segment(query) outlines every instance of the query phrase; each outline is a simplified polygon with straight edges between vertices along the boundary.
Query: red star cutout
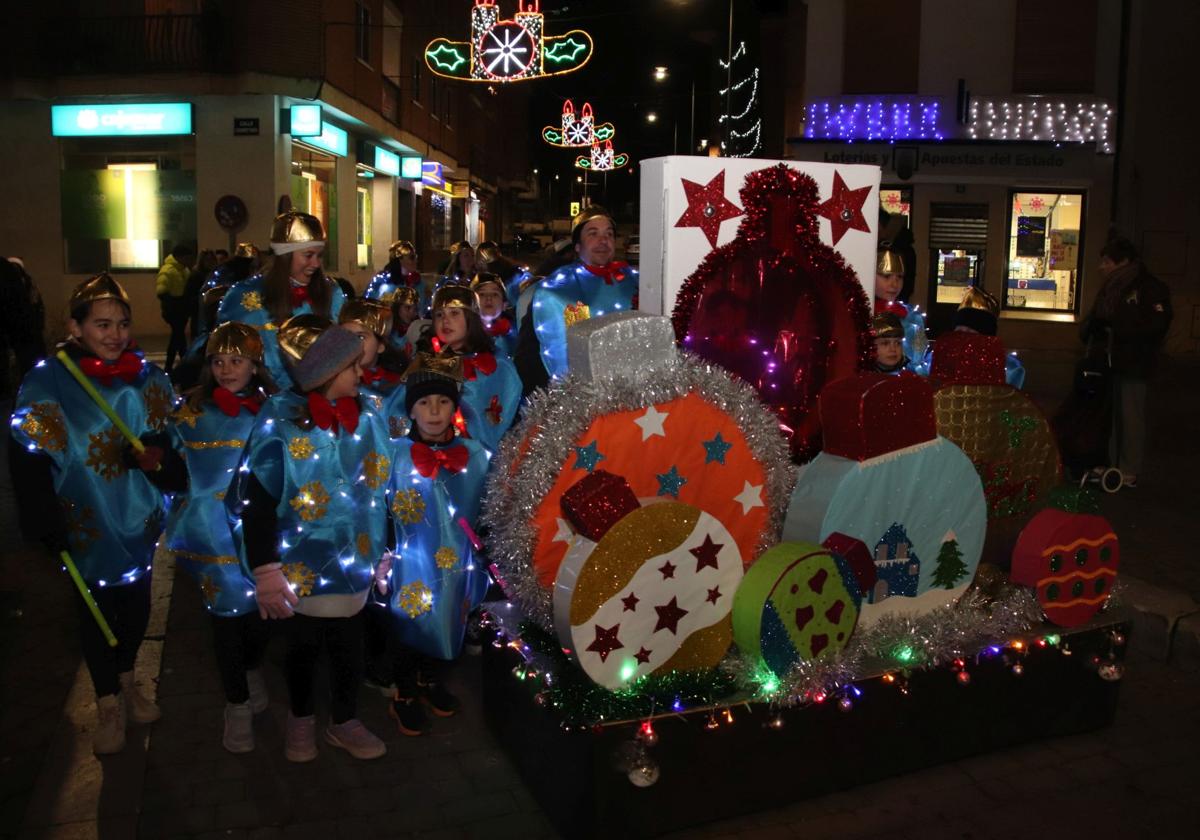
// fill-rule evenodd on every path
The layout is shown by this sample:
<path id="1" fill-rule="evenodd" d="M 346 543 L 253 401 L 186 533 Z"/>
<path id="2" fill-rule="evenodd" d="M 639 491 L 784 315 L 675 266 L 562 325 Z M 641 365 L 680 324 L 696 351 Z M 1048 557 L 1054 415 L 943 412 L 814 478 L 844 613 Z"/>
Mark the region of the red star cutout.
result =
<path id="1" fill-rule="evenodd" d="M 849 191 L 840 174 L 834 171 L 833 192 L 829 198 L 817 206 L 816 211 L 818 215 L 827 218 L 831 223 L 833 245 L 837 244 L 847 230 L 851 229 L 870 233 L 870 229 L 862 211 L 862 207 L 870 192 L 870 186 Z"/>
<path id="2" fill-rule="evenodd" d="M 742 215 L 744 211 L 725 198 L 725 171 L 721 170 L 706 186 L 685 179 L 681 179 L 688 203 L 688 207 L 676 223 L 676 227 L 698 227 L 702 229 L 712 248 L 716 248 L 722 221 Z"/>
<path id="3" fill-rule="evenodd" d="M 624 607 L 623 611 L 635 611 L 636 606 L 640 599 L 636 595 L 635 593 L 631 593 L 626 597 L 621 599 Z"/>
<path id="4" fill-rule="evenodd" d="M 643 647 L 642 646 L 634 656 L 635 660 L 640 664 L 647 664 L 650 658 L 651 652 Z"/>
<path id="5" fill-rule="evenodd" d="M 596 636 L 593 642 L 585 650 L 596 652 L 600 655 L 602 662 L 606 661 L 608 655 L 613 651 L 624 647 L 617 637 L 619 623 L 607 629 L 603 628 L 599 625 L 595 625 Z"/>
<path id="6" fill-rule="evenodd" d="M 717 558 L 719 551 L 723 548 L 723 544 L 717 544 L 713 542 L 710 535 L 706 534 L 705 539 L 703 544 L 695 548 L 689 549 L 689 553 L 697 558 L 697 562 L 696 573 L 700 572 L 705 567 L 711 567 L 718 570 L 718 562 Z"/>
<path id="7" fill-rule="evenodd" d="M 671 630 L 672 634 L 677 634 L 677 623 L 689 612 L 677 606 L 677 597 L 672 597 L 671 601 L 664 605 L 653 607 L 658 614 L 658 622 L 653 632 L 665 629 Z"/>
<path id="8" fill-rule="evenodd" d="M 659 569 L 663 576 L 663 579 L 673 578 L 676 567 L 668 560 Z"/>
<path id="9" fill-rule="evenodd" d="M 721 596 L 719 586 L 706 591 L 708 592 L 706 599 L 709 602 L 715 605 Z"/>

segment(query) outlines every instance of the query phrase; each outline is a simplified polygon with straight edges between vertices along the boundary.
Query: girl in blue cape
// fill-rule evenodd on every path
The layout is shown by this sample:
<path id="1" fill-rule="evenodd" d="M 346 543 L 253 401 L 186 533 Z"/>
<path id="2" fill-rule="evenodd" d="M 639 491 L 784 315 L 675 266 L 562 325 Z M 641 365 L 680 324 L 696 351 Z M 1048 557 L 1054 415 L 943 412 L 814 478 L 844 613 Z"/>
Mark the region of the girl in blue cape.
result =
<path id="1" fill-rule="evenodd" d="M 517 332 L 514 313 L 508 305 L 504 283 L 498 275 L 488 272 L 478 272 L 472 282 L 470 287 L 476 294 L 480 307 L 479 312 L 486 332 L 492 337 L 497 355 L 511 360 L 516 346 Z"/>
<path id="2" fill-rule="evenodd" d="M 413 243 L 405 240 L 397 240 L 389 248 L 389 260 L 384 269 L 373 277 L 363 294 L 364 298 L 394 306 L 398 292 L 407 289 L 412 291 L 412 302 L 419 307 L 411 315 L 403 319 L 393 308 L 398 334 L 402 337 L 407 327 L 428 304 L 428 293 L 418 268 L 419 255 Z"/>
<path id="3" fill-rule="evenodd" d="M 392 311 L 386 306 L 373 300 L 356 300 L 347 302 L 339 315 L 339 324 L 359 336 L 363 343 L 363 354 L 360 364 L 363 370 L 360 385 L 360 394 L 369 401 L 386 420 L 389 435 L 394 438 L 404 437 L 408 430 L 408 417 L 403 411 L 403 375 L 407 365 L 399 354 L 388 345 L 387 337 L 392 331 Z"/>
<path id="4" fill-rule="evenodd" d="M 97 697 L 98 723 L 93 739 L 93 751 L 101 755 L 123 750 L 127 717 L 137 723 L 155 722 L 161 711 L 135 686 L 133 668 L 149 619 L 152 559 L 165 514 L 164 492 L 186 487 L 186 470 L 170 446 L 166 431 L 174 397 L 168 378 L 131 345 L 131 309 L 126 291 L 106 273 L 79 284 L 69 299 L 68 339 L 61 347 L 131 431 L 141 439 L 146 449 L 138 454 L 58 358 L 38 362 L 22 383 L 11 422 L 12 434 L 21 448 L 12 455 L 16 497 L 25 530 L 42 541 L 55 555 L 67 549 L 119 643 L 110 648 L 82 598 L 75 594 L 79 615 L 79 636 Z"/>
<path id="5" fill-rule="evenodd" d="M 250 433 L 267 398 L 277 390 L 263 364 L 263 345 L 258 333 L 252 326 L 228 321 L 211 332 L 205 349 L 206 363 L 195 386 L 171 418 L 174 446 L 187 462 L 189 491 L 175 496 L 166 526 L 167 547 L 174 553 L 179 567 L 191 575 L 198 585 L 211 618 L 216 659 L 225 695 L 223 746 L 232 753 L 245 753 L 254 750 L 253 716 L 266 710 L 268 700 L 261 665 L 270 634 L 254 600 L 255 581 L 241 566 L 226 516 L 224 499 Z"/>
<path id="6" fill-rule="evenodd" d="M 478 297 L 469 287 L 447 286 L 435 292 L 433 300 L 434 346 L 442 352 L 460 357 L 463 376 L 460 406 L 467 436 L 480 442 L 492 452 L 497 451 L 500 440 L 512 425 L 521 399 L 522 385 L 516 369 L 510 360 L 496 354 L 494 340 L 488 333 L 480 316 Z"/>
<path id="7" fill-rule="evenodd" d="M 306 213 L 290 211 L 277 217 L 272 225 L 271 248 L 275 256 L 266 272 L 255 275 L 234 285 L 222 300 L 217 317 L 219 322 L 236 321 L 256 326 L 263 338 L 265 366 L 281 389 L 290 388 L 293 383 L 279 349 L 276 331 L 283 322 L 293 316 L 310 313 L 335 320 L 346 297 L 335 282 L 326 277 L 321 268 L 322 255 L 325 247 L 325 232 L 319 219 Z"/>
<path id="8" fill-rule="evenodd" d="M 477 563 L 465 524 L 473 528 L 479 509 L 490 456 L 479 442 L 457 436 L 453 420 L 459 401 L 460 358 L 418 354 L 408 375 L 404 406 L 413 420 L 410 435 L 396 445 L 388 493 L 395 540 L 395 555 L 385 587 L 393 621 L 393 680 L 397 690 L 389 712 L 404 735 L 419 735 L 429 729 L 425 706 L 436 716 L 450 716 L 458 709 L 458 701 L 440 679 L 441 661 L 456 659 L 462 646 L 468 613 L 481 602 L 488 585 L 488 575 Z"/>
<path id="9" fill-rule="evenodd" d="M 360 616 L 386 545 L 386 487 L 391 470 L 390 446 L 383 417 L 360 400 L 362 339 L 341 327 L 291 329 L 283 336 L 299 357 L 290 370 L 295 388 L 277 394 L 261 409 L 225 502 L 235 520 L 234 540 L 255 581 L 255 598 L 262 617 L 283 620 L 287 649 L 284 668 L 290 702 L 285 735 L 285 756 L 292 762 L 309 762 L 317 757 L 314 688 L 315 669 L 322 647 L 329 654 L 330 720 L 323 732 L 324 740 L 360 759 L 378 758 L 386 752 L 385 745 L 357 719 L 357 696 L 361 678 L 363 645 Z"/>

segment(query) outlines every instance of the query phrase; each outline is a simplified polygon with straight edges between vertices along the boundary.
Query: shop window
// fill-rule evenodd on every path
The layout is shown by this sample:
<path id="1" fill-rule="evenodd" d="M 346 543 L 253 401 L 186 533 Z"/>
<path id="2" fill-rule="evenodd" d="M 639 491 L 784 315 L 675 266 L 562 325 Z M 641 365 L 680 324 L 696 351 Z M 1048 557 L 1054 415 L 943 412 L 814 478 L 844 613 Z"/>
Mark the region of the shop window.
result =
<path id="1" fill-rule="evenodd" d="M 370 51 L 371 27 L 371 11 L 364 3 L 355 3 L 355 50 L 356 58 L 369 65 L 371 57 Z"/>
<path id="2" fill-rule="evenodd" d="M 356 187 L 357 200 L 356 241 L 357 245 L 356 264 L 359 269 L 369 268 L 371 257 L 371 230 L 372 220 L 371 215 L 372 209 L 370 190 L 362 186 Z"/>
<path id="3" fill-rule="evenodd" d="M 880 188 L 880 208 L 892 216 L 898 215 L 903 216 L 907 228 L 911 230 L 912 226 L 911 216 L 912 200 L 912 187 L 891 187 L 885 186 Z"/>
<path id="4" fill-rule="evenodd" d="M 155 140 L 120 138 L 105 143 L 99 151 L 97 140 L 64 141 L 63 170 L 60 175 L 60 196 L 66 272 L 70 274 L 91 274 L 104 270 L 154 272 L 168 252 L 180 242 L 196 242 L 196 190 L 193 152 L 180 146 L 154 149 Z"/>
<path id="5" fill-rule="evenodd" d="M 1084 216 L 1084 193 L 1011 192 L 1011 197 L 1004 305 L 1006 309 L 1032 310 L 1073 313 L 1076 308 L 1080 263 L 1082 220 Z"/>
<path id="6" fill-rule="evenodd" d="M 326 244 L 323 263 L 326 268 L 333 269 L 337 266 L 337 223 L 336 158 L 319 152 L 294 141 L 290 184 L 292 205 L 296 209 L 313 215 L 320 219 L 326 231 Z"/>

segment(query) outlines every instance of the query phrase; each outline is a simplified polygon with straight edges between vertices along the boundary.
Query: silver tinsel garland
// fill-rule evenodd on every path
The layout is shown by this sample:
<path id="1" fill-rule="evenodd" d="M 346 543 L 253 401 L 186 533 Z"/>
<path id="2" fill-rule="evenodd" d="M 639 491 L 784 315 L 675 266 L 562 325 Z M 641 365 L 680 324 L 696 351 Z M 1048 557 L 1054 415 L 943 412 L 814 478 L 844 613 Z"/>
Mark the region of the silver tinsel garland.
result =
<path id="1" fill-rule="evenodd" d="M 535 509 L 551 490 L 576 441 L 599 415 L 656 405 L 694 393 L 731 416 L 741 430 L 754 457 L 762 464 L 765 473 L 764 500 L 770 514 L 758 541 L 756 556 L 777 542 L 795 477 L 786 442 L 779 430 L 777 418 L 764 407 L 753 388 L 717 366 L 682 353 L 673 363 L 589 381 L 570 375 L 550 389 L 533 394 L 528 401 L 522 421 L 504 438 L 490 477 L 480 519 L 488 529 L 487 551 L 504 581 L 507 595 L 518 603 L 525 615 L 553 633 L 552 592 L 540 584 L 532 564 L 535 536 L 532 521 Z"/>

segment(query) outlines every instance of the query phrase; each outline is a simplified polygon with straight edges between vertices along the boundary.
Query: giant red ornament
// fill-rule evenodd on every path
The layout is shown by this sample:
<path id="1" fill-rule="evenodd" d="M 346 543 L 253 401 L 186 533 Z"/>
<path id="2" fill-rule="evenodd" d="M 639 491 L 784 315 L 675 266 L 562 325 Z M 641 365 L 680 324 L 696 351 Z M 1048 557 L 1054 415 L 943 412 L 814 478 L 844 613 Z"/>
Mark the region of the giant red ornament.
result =
<path id="1" fill-rule="evenodd" d="M 870 186 L 852 190 L 848 189 L 840 174 L 835 171 L 833 183 L 833 194 L 816 208 L 817 214 L 829 220 L 831 224 L 832 240 L 835 246 L 847 230 L 851 229 L 870 233 L 870 228 L 861 209 L 871 191 Z"/>
<path id="2" fill-rule="evenodd" d="M 676 227 L 698 227 L 702 229 L 711 247 L 716 248 L 721 224 L 725 220 L 740 216 L 744 212 L 725 197 L 725 171 L 721 170 L 706 186 L 685 179 L 681 179 L 688 203 L 688 207 L 675 224 Z"/>
<path id="3" fill-rule="evenodd" d="M 724 367 L 750 383 L 777 415 L 797 460 L 808 461 L 820 450 L 820 423 L 815 401 L 824 384 L 851 375 L 869 364 L 871 349 L 868 300 L 851 269 L 834 249 L 821 242 L 817 218 L 818 188 L 812 177 L 781 164 L 748 174 L 739 195 L 746 212 L 734 241 L 711 252 L 685 283 L 677 296 L 673 319 L 676 335 L 686 349 Z"/>

